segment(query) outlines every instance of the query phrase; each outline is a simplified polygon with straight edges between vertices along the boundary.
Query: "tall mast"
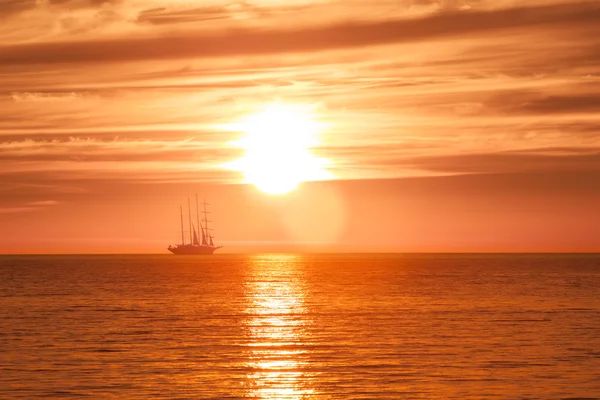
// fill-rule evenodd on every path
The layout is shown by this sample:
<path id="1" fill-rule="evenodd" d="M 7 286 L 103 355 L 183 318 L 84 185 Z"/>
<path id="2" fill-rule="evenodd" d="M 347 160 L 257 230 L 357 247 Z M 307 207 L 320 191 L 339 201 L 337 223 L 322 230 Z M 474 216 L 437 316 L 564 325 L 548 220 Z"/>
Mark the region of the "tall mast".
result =
<path id="1" fill-rule="evenodd" d="M 208 234 L 207 215 L 206 206 L 207 204 L 205 200 L 205 198 L 203 202 L 204 210 L 204 225 L 207 232 Z"/>
<path id="2" fill-rule="evenodd" d="M 182 206 L 180 203 L 180 211 L 181 223 L 181 227 L 182 245 L 184 245 L 185 244 L 184 239 L 183 220 L 182 207 Z"/>
<path id="3" fill-rule="evenodd" d="M 197 194 L 195 194 L 196 204 L 197 221 L 197 226 L 201 228 L 202 229 L 201 225 L 200 224 L 199 218 L 198 199 Z"/>
<path id="4" fill-rule="evenodd" d="M 190 244 L 193 244 L 192 230 L 191 215 L 190 201 L 188 196 L 188 212 L 189 220 L 190 238 Z"/>
<path id="5" fill-rule="evenodd" d="M 207 220 L 207 214 L 210 213 L 206 211 L 206 207 L 208 204 L 207 205 L 205 198 L 203 201 L 204 212 L 203 210 L 204 218 L 204 228 L 209 239 L 210 239 L 211 236 L 209 232 L 210 232 L 209 228 L 208 227 L 208 222 L 211 222 Z"/>

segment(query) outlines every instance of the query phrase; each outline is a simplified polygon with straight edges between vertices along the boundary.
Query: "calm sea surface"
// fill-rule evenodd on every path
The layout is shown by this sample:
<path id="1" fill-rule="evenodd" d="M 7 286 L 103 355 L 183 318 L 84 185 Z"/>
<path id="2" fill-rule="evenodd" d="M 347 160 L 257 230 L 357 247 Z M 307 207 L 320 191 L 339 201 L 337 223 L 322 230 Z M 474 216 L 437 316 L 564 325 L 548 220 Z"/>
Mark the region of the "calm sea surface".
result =
<path id="1" fill-rule="evenodd" d="M 0 256 L 0 399 L 196 399 L 201 398 L 316 399 L 555 399 L 600 398 L 600 255 L 216 255 L 211 257 L 157 256 Z"/>

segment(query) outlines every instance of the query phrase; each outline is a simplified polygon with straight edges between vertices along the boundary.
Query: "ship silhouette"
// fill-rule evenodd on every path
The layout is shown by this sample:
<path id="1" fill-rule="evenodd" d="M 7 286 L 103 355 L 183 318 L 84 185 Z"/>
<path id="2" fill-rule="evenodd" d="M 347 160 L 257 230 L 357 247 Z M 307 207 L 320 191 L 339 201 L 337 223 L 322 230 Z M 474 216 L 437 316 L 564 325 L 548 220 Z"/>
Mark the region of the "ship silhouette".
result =
<path id="1" fill-rule="evenodd" d="M 169 245 L 168 250 L 175 255 L 208 255 L 213 254 L 215 250 L 224 247 L 222 246 L 214 246 L 213 235 L 209 232 L 213 230 L 208 227 L 209 222 L 206 215 L 210 213 L 206 209 L 207 204 L 205 200 L 203 202 L 203 221 L 200 221 L 198 207 L 198 198 L 196 194 L 196 208 L 197 226 L 193 225 L 192 221 L 189 197 L 188 200 L 189 238 L 189 243 L 186 243 L 186 236 L 184 232 L 183 214 L 182 207 L 180 204 L 181 227 L 181 244 Z M 201 243 L 199 240 L 196 228 L 200 228 L 201 238 Z"/>

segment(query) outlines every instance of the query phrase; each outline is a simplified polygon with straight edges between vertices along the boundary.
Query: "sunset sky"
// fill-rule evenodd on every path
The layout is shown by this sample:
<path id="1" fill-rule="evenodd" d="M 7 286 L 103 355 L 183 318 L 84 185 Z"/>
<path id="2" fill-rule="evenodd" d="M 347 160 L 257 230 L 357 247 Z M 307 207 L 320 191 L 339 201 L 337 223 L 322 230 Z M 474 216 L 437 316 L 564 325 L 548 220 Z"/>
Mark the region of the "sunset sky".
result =
<path id="1" fill-rule="evenodd" d="M 600 251 L 600 1 L 517 0 L 294 0 L 200 1 L 0 0 L 0 253 L 166 253 L 166 246 L 180 242 L 179 207 L 196 194 L 209 202 L 216 241 L 230 251 Z M 251 184 L 275 173 L 291 187 L 303 180 L 296 190 L 274 196 Z"/>

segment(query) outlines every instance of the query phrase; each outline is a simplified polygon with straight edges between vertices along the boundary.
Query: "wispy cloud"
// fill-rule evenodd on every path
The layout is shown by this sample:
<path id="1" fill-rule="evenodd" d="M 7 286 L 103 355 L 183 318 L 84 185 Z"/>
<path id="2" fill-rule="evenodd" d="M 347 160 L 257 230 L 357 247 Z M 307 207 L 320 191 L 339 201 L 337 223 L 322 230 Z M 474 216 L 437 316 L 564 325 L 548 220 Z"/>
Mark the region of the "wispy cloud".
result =
<path id="1" fill-rule="evenodd" d="M 586 172 L 591 171 L 600 172 L 600 147 L 593 150 L 588 150 L 584 152 L 579 152 L 571 150 L 553 151 L 543 150 L 530 150 L 526 152 L 511 152 L 483 154 L 454 155 L 442 157 L 423 157 L 419 159 L 412 160 L 413 165 L 417 165 L 425 170 L 455 173 L 475 173 L 498 174 L 559 171 L 579 171 Z"/>
<path id="2" fill-rule="evenodd" d="M 0 203 L 0 214 L 13 214 L 29 212 L 36 211 L 59 204 L 59 202 L 54 200 L 36 200 L 32 201 L 27 201 L 20 204 L 12 205 L 5 205 L 3 200 Z"/>
<path id="3" fill-rule="evenodd" d="M 32 206 L 50 206 L 58 204 L 60 202 L 53 200 L 40 200 L 38 201 L 31 201 L 27 203 L 27 205 Z"/>
<path id="4" fill-rule="evenodd" d="M 479 0 L 447 1 L 250 1 L 166 2 L 158 0 L 120 1 L 12 1 L 3 3 L 0 51 L 0 175 L 5 183 L 87 182 L 104 180 L 159 181 L 179 180 L 239 182 L 241 177 L 218 167 L 238 156 L 227 144 L 240 133 L 218 131 L 214 126 L 236 120 L 258 104 L 279 100 L 320 105 L 321 114 L 329 126 L 316 153 L 331 160 L 335 176 L 346 179 L 458 173 L 492 173 L 538 169 L 595 169 L 600 137 L 600 102 L 598 94 L 600 51 L 600 4 L 590 1 L 537 0 L 528 2 Z M 564 149 L 559 156 L 547 149 Z"/>
<path id="5" fill-rule="evenodd" d="M 36 173 L 40 174 L 40 182 L 56 180 L 65 181 L 92 181 L 102 179 L 140 181 L 189 180 L 199 182 L 209 182 L 217 180 L 224 182 L 235 182 L 236 175 L 218 166 L 238 155 L 235 149 L 215 147 L 208 143 L 191 139 L 166 141 L 152 140 L 104 140 L 73 138 L 65 140 L 25 140 L 0 143 L 0 180 L 7 182 L 19 182 L 25 173 L 28 181 Z M 54 203 L 42 203 L 48 205 Z M 30 202 L 28 206 L 34 205 Z"/>
<path id="6" fill-rule="evenodd" d="M 573 30 L 585 33 L 586 28 L 594 30 L 600 17 L 600 5 L 594 2 L 564 4 L 533 7 L 524 7 L 487 11 L 453 11 L 441 14 L 435 14 L 420 18 L 331 24 L 327 26 L 307 27 L 297 30 L 286 28 L 261 30 L 245 28 L 233 29 L 222 32 L 188 32 L 184 35 L 172 35 L 159 37 L 104 39 L 85 41 L 30 43 L 0 47 L 0 63 L 7 65 L 15 64 L 100 63 L 158 59 L 180 59 L 192 57 L 220 57 L 258 54 L 308 52 L 428 40 L 477 34 L 496 33 L 510 31 L 526 34 L 533 30 L 569 27 Z"/>
<path id="7" fill-rule="evenodd" d="M 77 94 L 73 92 L 52 92 L 48 93 L 38 92 L 12 92 L 10 95 L 13 100 L 17 102 L 21 102 L 25 101 L 32 102 L 40 102 L 59 101 L 72 100 L 77 98 Z"/>

